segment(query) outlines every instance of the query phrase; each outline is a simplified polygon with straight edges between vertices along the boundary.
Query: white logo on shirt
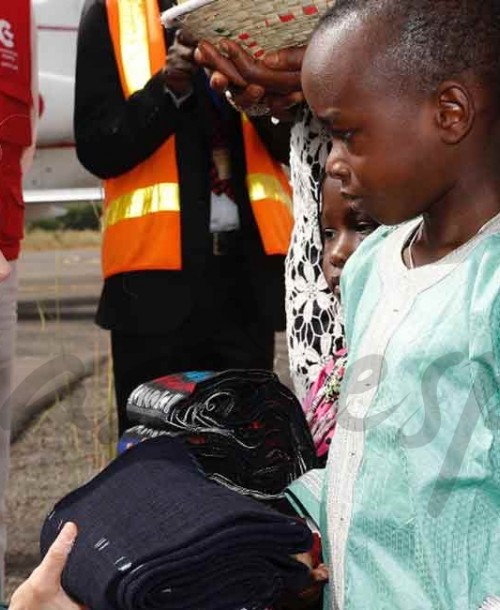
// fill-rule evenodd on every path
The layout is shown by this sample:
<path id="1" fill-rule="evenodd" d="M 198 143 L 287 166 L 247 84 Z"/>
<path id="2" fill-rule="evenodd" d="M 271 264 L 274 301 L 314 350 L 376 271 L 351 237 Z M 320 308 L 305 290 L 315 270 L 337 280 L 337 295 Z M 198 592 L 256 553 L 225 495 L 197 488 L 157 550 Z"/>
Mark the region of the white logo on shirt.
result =
<path id="1" fill-rule="evenodd" d="M 11 49 L 15 46 L 15 38 L 11 23 L 4 19 L 0 19 L 0 43 L 5 47 Z"/>

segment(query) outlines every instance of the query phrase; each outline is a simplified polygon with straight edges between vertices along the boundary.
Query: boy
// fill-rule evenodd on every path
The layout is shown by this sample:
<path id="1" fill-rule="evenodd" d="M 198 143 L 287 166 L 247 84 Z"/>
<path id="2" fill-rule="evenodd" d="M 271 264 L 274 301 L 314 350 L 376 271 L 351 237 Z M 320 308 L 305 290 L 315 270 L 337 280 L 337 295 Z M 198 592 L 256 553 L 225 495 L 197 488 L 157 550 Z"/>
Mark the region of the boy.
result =
<path id="1" fill-rule="evenodd" d="M 500 365 L 500 191 L 499 176 L 500 1 L 489 0 L 338 0 L 323 18 L 306 52 L 301 79 L 308 104 L 330 132 L 332 148 L 325 167 L 328 175 L 341 181 L 344 199 L 384 224 L 403 226 L 381 228 L 361 245 L 345 267 L 342 288 L 350 366 L 347 372 L 336 431 L 332 439 L 324 498 L 324 530 L 329 546 L 325 559 L 330 566 L 331 598 L 326 600 L 326 608 L 387 610 L 468 610 L 485 607 L 487 597 L 500 594 L 500 436 L 496 420 L 500 405 L 499 369 Z"/>

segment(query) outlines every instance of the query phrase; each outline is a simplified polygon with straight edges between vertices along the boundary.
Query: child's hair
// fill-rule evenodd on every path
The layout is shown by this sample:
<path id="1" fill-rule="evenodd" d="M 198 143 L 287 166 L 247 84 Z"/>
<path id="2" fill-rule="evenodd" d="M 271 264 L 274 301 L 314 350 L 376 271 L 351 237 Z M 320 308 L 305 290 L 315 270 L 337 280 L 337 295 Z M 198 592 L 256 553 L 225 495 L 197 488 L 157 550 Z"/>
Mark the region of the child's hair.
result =
<path id="1" fill-rule="evenodd" d="M 412 77 L 418 87 L 427 92 L 433 91 L 439 83 L 470 70 L 477 75 L 488 88 L 498 95 L 500 91 L 500 0 L 337 0 L 325 14 L 316 30 L 320 32 L 355 18 L 362 21 L 374 18 L 383 24 L 388 37 L 388 48 L 383 54 L 385 60 L 391 60 L 393 73 L 403 77 Z"/>

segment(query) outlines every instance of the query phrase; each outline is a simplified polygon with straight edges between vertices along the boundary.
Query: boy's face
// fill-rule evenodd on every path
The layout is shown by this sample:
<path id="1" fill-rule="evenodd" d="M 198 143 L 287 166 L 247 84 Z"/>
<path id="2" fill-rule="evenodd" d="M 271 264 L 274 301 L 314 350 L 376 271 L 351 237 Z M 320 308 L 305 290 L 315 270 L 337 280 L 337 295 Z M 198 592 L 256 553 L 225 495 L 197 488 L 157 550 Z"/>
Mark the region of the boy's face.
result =
<path id="1" fill-rule="evenodd" d="M 336 180 L 326 177 L 322 190 L 322 203 L 320 220 L 323 246 L 322 263 L 322 270 L 329 287 L 336 297 L 340 299 L 340 277 L 345 264 L 364 238 L 376 229 L 377 224 L 362 211 L 354 209 L 340 194 L 341 184 Z"/>
<path id="2" fill-rule="evenodd" d="M 345 27 L 317 32 L 307 50 L 303 65 L 302 78 L 304 92 L 309 105 L 330 133 L 332 148 L 326 164 L 326 173 L 341 182 L 342 196 L 355 208 L 362 209 L 382 224 L 396 224 L 412 218 L 423 212 L 445 192 L 446 165 L 434 119 L 435 108 L 431 97 L 405 90 L 398 78 L 383 70 L 384 60 L 380 52 L 384 47 L 384 27 L 346 23 Z"/>

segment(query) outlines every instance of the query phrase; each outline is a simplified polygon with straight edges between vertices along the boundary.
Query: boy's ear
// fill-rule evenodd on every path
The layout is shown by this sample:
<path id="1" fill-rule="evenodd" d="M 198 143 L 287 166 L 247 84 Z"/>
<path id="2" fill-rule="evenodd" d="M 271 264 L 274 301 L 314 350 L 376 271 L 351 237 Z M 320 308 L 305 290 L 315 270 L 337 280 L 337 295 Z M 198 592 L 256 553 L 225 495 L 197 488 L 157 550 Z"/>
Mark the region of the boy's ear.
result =
<path id="1" fill-rule="evenodd" d="M 474 123 L 475 115 L 475 109 L 473 97 L 468 89 L 460 83 L 449 81 L 445 81 L 439 87 L 437 93 L 436 122 L 442 141 L 448 144 L 457 144 L 468 135 Z"/>

